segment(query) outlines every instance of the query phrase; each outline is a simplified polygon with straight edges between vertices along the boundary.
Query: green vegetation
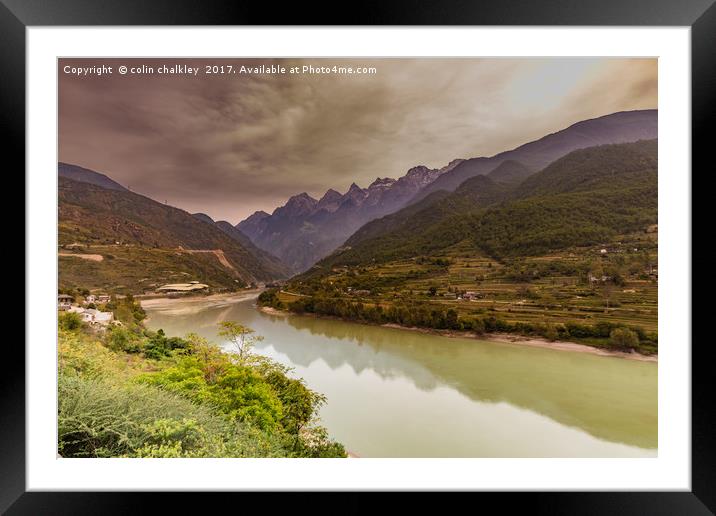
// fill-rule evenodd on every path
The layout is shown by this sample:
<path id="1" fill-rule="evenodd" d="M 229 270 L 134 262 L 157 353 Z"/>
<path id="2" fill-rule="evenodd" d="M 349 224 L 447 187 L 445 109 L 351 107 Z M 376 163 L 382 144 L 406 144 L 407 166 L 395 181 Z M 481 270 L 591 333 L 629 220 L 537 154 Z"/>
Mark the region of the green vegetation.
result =
<path id="1" fill-rule="evenodd" d="M 109 328 L 105 331 L 94 332 L 69 314 L 61 314 L 59 327 L 59 392 L 58 419 L 59 433 L 58 452 L 65 457 L 346 457 L 344 447 L 328 438 L 325 429 L 316 425 L 317 410 L 326 401 L 323 396 L 309 389 L 301 379 L 291 378 L 290 370 L 266 358 L 250 353 L 253 330 L 234 323 L 222 324 L 227 336 L 243 343 L 243 354 L 224 353 L 216 346 L 195 335 L 184 338 L 168 337 L 162 331 L 152 332 L 135 323 Z M 126 298 L 120 302 L 132 322 L 139 310 L 129 308 L 137 303 Z"/>
<path id="2" fill-rule="evenodd" d="M 305 273 L 291 279 L 282 292 L 266 292 L 260 298 L 260 303 L 301 313 L 306 312 L 368 322 L 476 332 L 505 332 L 541 336 L 550 340 L 564 339 L 596 346 L 649 353 L 657 352 L 657 232 L 657 141 L 643 141 L 637 143 L 601 146 L 575 151 L 518 184 L 498 184 L 483 175 L 466 180 L 454 193 L 436 192 L 403 210 L 365 225 L 347 241 L 346 245 Z"/>
<path id="3" fill-rule="evenodd" d="M 627 351 L 633 350 L 648 354 L 656 352 L 658 344 L 657 334 L 618 320 L 606 320 L 585 324 L 570 316 L 564 317 L 556 311 L 535 321 L 509 311 L 499 311 L 493 308 L 464 309 L 464 303 L 405 298 L 388 301 L 374 298 L 359 300 L 342 298 L 337 292 L 317 292 L 309 296 L 288 296 L 275 289 L 262 292 L 258 300 L 258 304 L 301 314 L 308 313 L 373 324 L 397 324 L 402 326 L 444 330 L 465 331 L 480 335 L 487 333 L 504 333 L 543 337 L 551 341 L 564 340 L 579 342 L 595 346 Z M 426 294 L 427 299 L 436 295 L 430 292 L 435 287 L 431 287 Z"/>

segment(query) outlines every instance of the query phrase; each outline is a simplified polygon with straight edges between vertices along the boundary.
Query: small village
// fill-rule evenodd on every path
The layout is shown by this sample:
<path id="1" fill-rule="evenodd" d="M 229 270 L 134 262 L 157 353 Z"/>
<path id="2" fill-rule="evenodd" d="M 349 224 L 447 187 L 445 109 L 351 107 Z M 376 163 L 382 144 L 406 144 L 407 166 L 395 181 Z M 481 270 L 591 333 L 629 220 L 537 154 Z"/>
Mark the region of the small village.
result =
<path id="1" fill-rule="evenodd" d="M 106 310 L 106 306 L 113 298 L 108 294 L 88 294 L 84 296 L 77 296 L 59 292 L 57 299 L 57 307 L 58 311 L 78 314 L 84 323 L 96 328 L 105 328 L 111 325 L 122 325 L 121 321 L 117 320 L 112 311 Z M 141 297 L 152 297 L 161 296 L 174 297 L 209 291 L 209 285 L 194 281 L 184 283 L 166 284 L 156 289 L 154 293 L 148 293 Z"/>
<path id="2" fill-rule="evenodd" d="M 102 327 L 106 327 L 110 325 L 121 325 L 120 321 L 115 320 L 113 312 L 99 310 L 96 306 L 102 306 L 110 302 L 111 296 L 104 294 L 99 295 L 91 294 L 86 296 L 82 302 L 76 304 L 74 296 L 66 294 L 58 294 L 58 310 L 71 313 L 75 313 L 79 315 L 83 321 L 91 326 Z"/>

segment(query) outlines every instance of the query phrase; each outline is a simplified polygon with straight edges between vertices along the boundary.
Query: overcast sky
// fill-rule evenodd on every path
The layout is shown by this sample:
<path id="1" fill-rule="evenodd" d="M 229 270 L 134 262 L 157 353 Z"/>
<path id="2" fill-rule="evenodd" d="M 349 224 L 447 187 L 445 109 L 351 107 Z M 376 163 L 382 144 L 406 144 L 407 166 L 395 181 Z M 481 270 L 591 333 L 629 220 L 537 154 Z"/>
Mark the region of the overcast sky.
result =
<path id="1" fill-rule="evenodd" d="M 353 181 L 364 188 L 377 177 L 398 177 L 419 163 L 437 169 L 453 159 L 493 155 L 559 130 L 579 121 L 619 111 L 657 107 L 657 59 L 550 58 L 546 59 L 369 59 L 295 60 L 60 59 L 59 66 L 59 159 L 105 173 L 134 191 L 192 212 L 200 211 L 235 224 L 258 209 L 270 212 L 292 195 L 305 191 L 318 198 L 330 187 L 343 193 Z M 331 75 L 323 74 L 203 75 L 205 64 L 245 65 L 278 64 L 288 68 L 305 64 L 376 67 L 376 75 Z M 118 75 L 118 65 L 136 66 L 186 65 L 200 68 L 199 75 L 141 74 Z M 113 66 L 113 74 L 80 76 L 64 73 L 65 66 L 88 67 L 102 65 Z"/>

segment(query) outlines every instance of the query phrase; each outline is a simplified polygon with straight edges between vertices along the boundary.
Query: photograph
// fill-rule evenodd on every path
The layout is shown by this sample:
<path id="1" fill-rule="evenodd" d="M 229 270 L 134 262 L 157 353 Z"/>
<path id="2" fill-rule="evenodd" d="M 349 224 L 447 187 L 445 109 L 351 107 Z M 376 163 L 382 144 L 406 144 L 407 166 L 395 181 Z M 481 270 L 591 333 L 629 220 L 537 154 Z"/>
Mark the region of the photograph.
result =
<path id="1" fill-rule="evenodd" d="M 658 293 L 659 61 L 656 57 L 526 57 L 59 57 L 57 61 L 57 456 L 71 458 L 653 458 L 659 457 Z"/>

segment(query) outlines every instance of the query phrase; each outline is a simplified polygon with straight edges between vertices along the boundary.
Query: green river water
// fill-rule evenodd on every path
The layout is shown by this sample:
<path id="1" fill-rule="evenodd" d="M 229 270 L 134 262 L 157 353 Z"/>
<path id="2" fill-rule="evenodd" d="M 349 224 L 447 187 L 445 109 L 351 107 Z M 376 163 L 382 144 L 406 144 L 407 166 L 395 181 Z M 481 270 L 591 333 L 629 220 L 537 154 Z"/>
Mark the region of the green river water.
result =
<path id="1" fill-rule="evenodd" d="M 249 326 L 265 338 L 254 350 L 294 368 L 293 375 L 304 378 L 309 387 L 326 395 L 328 400 L 320 412 L 321 424 L 351 452 L 361 457 L 651 457 L 657 455 L 657 363 L 462 338 L 450 338 L 417 332 L 306 316 L 265 314 L 255 307 L 255 298 L 219 300 L 153 300 L 145 303 L 150 329 L 162 328 L 170 337 L 195 332 L 221 345 L 216 324 L 227 319 Z"/>

